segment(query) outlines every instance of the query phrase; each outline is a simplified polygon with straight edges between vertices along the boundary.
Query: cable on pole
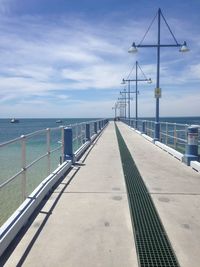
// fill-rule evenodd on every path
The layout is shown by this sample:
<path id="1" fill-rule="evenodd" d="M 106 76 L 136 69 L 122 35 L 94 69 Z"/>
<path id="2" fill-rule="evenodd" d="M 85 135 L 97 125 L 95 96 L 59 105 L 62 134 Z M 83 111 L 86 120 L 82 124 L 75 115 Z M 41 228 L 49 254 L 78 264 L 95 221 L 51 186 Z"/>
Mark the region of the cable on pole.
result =
<path id="1" fill-rule="evenodd" d="M 178 45 L 178 43 L 171 29 L 164 16 L 162 13 L 162 12 L 161 10 L 161 15 L 165 23 L 173 38 L 176 44 Z"/>
<path id="2" fill-rule="evenodd" d="M 144 40 L 150 29 L 155 20 L 158 15 L 158 13 L 156 13 L 155 17 L 154 17 L 149 26 L 146 32 L 143 37 L 138 46 L 140 46 Z"/>

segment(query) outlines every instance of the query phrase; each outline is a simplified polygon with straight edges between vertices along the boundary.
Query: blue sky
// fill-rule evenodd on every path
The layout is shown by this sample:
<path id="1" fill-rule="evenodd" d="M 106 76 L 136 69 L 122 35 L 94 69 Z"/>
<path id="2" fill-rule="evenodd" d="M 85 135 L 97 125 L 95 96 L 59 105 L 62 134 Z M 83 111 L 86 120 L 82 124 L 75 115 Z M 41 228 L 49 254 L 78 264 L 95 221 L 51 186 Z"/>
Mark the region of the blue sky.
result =
<path id="1" fill-rule="evenodd" d="M 113 115 L 112 107 L 119 96 L 119 92 L 125 87 L 121 85 L 121 80 L 127 76 L 137 60 L 148 78 L 150 76 L 154 82 L 150 85 L 139 83 L 139 116 L 155 116 L 155 108 L 154 90 L 156 82 L 156 49 L 140 49 L 136 55 L 131 55 L 126 52 L 133 41 L 139 43 L 160 6 L 177 40 L 181 43 L 186 40 L 190 49 L 190 53 L 180 53 L 177 48 L 163 48 L 161 52 L 161 76 L 160 85 L 162 89 L 162 97 L 160 101 L 160 116 L 200 116 L 200 1 L 157 1 L 103 0 L 99 1 L 88 0 L 0 0 L 0 90 L 0 117 L 4 118 L 9 117 L 109 117 Z M 156 43 L 156 24 L 154 24 L 145 39 L 144 43 Z M 163 43 L 174 43 L 164 24 L 162 23 L 161 39 Z M 131 105 L 131 113 L 134 117 L 134 99 Z M 134 70 L 131 77 L 134 78 Z"/>

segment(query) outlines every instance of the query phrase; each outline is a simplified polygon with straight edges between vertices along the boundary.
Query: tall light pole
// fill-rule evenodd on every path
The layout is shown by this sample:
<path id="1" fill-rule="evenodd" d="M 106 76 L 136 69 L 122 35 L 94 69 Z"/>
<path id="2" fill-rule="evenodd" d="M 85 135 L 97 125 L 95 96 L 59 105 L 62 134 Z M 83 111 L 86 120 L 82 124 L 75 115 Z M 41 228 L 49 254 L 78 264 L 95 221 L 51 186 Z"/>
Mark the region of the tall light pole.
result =
<path id="1" fill-rule="evenodd" d="M 156 16 L 153 20 L 150 26 L 144 36 L 141 42 L 137 45 L 136 45 L 134 41 L 132 45 L 127 52 L 132 53 L 136 53 L 138 47 L 153 48 L 151 47 L 157 48 L 157 76 L 155 92 L 156 104 L 156 108 L 155 127 L 155 133 L 154 140 L 159 140 L 160 131 L 159 114 L 159 98 L 161 97 L 160 78 L 160 49 L 163 47 L 180 47 L 179 51 L 181 52 L 185 52 L 189 51 L 189 50 L 185 41 L 184 40 L 183 44 L 178 43 L 167 22 L 165 18 L 162 13 L 161 9 L 159 8 Z M 158 28 L 157 35 L 157 44 L 149 45 L 143 45 L 142 43 L 148 32 L 156 17 L 158 18 L 158 22 L 157 27 Z M 161 44 L 161 18 L 163 19 L 169 31 L 175 42 L 175 44 Z"/>
<path id="2" fill-rule="evenodd" d="M 127 92 L 125 88 L 124 91 L 120 91 L 120 93 L 122 97 L 120 99 L 122 100 L 123 97 L 123 99 L 125 103 L 124 102 L 125 106 L 124 104 L 124 109 L 125 113 L 124 114 L 126 120 L 126 109 L 127 99 L 127 95 L 126 97 Z M 121 84 L 123 84 L 122 82 Z"/>
<path id="3" fill-rule="evenodd" d="M 128 85 L 129 91 L 128 89 L 129 105 L 129 117 L 128 117 L 130 121 L 130 93 L 134 93 L 136 94 L 135 103 L 135 112 L 136 128 L 137 128 L 138 112 L 138 82 L 143 81 L 145 81 L 149 83 L 153 83 L 152 82 L 151 78 L 147 78 L 144 74 L 144 73 L 142 74 L 146 77 L 143 79 L 138 79 L 138 66 L 141 69 L 138 63 L 138 61 L 136 61 L 136 72 L 135 74 L 136 78 L 134 79 L 123 79 L 122 83 L 125 84 L 125 82 L 128 82 L 129 87 Z M 130 82 L 133 82 L 131 81 L 135 81 L 135 85 L 136 87 L 135 92 L 130 92 Z"/>
<path id="4" fill-rule="evenodd" d="M 126 106 L 128 103 L 128 118 L 129 116 L 130 111 L 129 113 L 130 102 L 130 86 L 127 92 L 125 88 L 124 91 L 120 91 L 120 93 L 121 97 L 117 99 L 119 100 L 123 100 L 125 105 L 125 120 L 127 116 L 126 115 Z M 121 84 L 125 84 L 123 81 Z M 127 96 L 128 93 L 128 98 Z"/>
<path id="5" fill-rule="evenodd" d="M 117 113 L 118 103 L 115 103 L 114 107 L 111 108 L 115 110 L 115 119 L 116 121 Z"/>

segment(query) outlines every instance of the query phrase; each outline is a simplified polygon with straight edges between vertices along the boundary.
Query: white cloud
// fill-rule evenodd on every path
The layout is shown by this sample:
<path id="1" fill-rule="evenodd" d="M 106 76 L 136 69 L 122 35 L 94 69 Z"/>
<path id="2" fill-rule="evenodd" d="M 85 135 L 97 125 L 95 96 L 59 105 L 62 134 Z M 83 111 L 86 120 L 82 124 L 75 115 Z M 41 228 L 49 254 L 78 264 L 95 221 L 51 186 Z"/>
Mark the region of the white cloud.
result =
<path id="1" fill-rule="evenodd" d="M 29 112 L 38 116 L 40 110 L 42 116 L 47 116 L 54 106 L 57 113 L 61 112 L 61 108 L 51 103 L 52 91 L 56 97 L 64 100 L 70 105 L 68 101 L 72 98 L 60 92 L 70 90 L 101 89 L 105 90 L 110 89 L 116 90 L 116 99 L 117 97 L 117 90 L 120 89 L 120 81 L 128 74 L 136 59 L 138 59 L 143 70 L 147 76 L 152 78 L 155 86 L 156 74 L 156 55 L 155 50 L 151 55 L 151 50 L 143 49 L 135 56 L 131 56 L 127 53 L 127 49 L 133 40 L 140 41 L 148 26 L 149 20 L 137 21 L 126 19 L 120 24 L 109 23 L 111 21 L 98 22 L 91 24 L 81 19 L 76 17 L 65 19 L 60 19 L 56 22 L 49 21 L 44 17 L 38 17 L 25 16 L 20 17 L 7 18 L 3 17 L 0 19 L 1 27 L 0 51 L 1 55 L 0 76 L 1 101 L 5 105 L 0 108 L 0 115 L 10 114 L 14 108 L 22 114 L 25 109 L 27 100 L 29 108 Z M 194 51 L 185 56 L 178 55 L 171 51 L 163 50 L 161 54 L 161 87 L 165 88 L 174 85 L 173 89 L 175 92 L 180 85 L 184 85 L 189 81 L 197 92 L 200 76 L 200 65 L 196 61 L 198 57 L 194 57 Z M 111 107 L 114 99 L 109 100 L 111 101 L 103 102 L 94 101 L 96 107 L 99 107 L 100 111 L 95 110 L 96 114 L 100 114 L 102 109 L 112 115 Z M 83 102 L 81 106 L 85 112 L 83 116 L 86 116 L 93 104 L 89 102 Z M 146 106 L 143 111 L 148 113 L 153 104 L 152 96 L 148 96 L 150 97 L 144 104 Z M 152 30 L 147 38 L 151 42 L 155 40 L 155 30 Z M 31 99 L 32 96 L 46 96 L 46 100 Z M 11 109 L 5 103 L 14 100 L 16 104 Z M 195 47 L 195 51 L 200 51 L 200 41 L 196 40 Z M 44 105 L 35 111 L 35 103 Z M 75 108 L 70 107 L 73 112 L 78 115 Z M 187 36 L 186 32 L 182 31 L 183 36 Z M 0 1 L 0 6 L 6 3 Z M 176 21 L 177 28 L 180 22 Z M 107 104 L 112 104 L 109 108 Z"/>

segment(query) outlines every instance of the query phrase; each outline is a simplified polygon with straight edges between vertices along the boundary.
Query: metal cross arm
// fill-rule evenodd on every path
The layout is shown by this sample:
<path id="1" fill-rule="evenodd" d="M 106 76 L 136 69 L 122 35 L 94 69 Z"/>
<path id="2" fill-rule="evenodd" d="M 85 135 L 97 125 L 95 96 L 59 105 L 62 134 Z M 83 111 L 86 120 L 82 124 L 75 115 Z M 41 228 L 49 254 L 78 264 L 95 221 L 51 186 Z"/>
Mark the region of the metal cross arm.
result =
<path id="1" fill-rule="evenodd" d="M 130 92 L 120 92 L 120 94 L 127 94 Z M 136 91 L 131 91 L 130 93 L 136 93 Z M 140 92 L 138 91 L 137 91 L 138 93 Z"/>
<path id="2" fill-rule="evenodd" d="M 135 45 L 135 43 L 133 43 L 132 47 L 133 45 L 137 48 L 138 46 L 139 48 L 142 47 L 146 47 L 144 48 L 149 47 L 154 47 L 152 48 L 157 47 L 183 47 L 183 44 L 178 44 L 180 43 L 176 44 L 163 44 L 157 45 L 159 44 L 146 45 L 148 44 L 144 45 L 142 45 L 138 44 L 140 45 Z M 186 45 L 186 42 L 184 42 L 184 45 Z"/>
<path id="3" fill-rule="evenodd" d="M 123 79 L 122 81 L 124 85 L 126 81 L 130 82 L 135 81 L 146 81 L 150 83 L 152 83 L 152 81 L 150 77 L 149 79 L 147 78 L 143 79 Z"/>
<path id="4" fill-rule="evenodd" d="M 118 100 L 126 100 L 128 98 L 118 98 Z M 130 100 L 133 100 L 133 98 L 130 98 Z"/>

